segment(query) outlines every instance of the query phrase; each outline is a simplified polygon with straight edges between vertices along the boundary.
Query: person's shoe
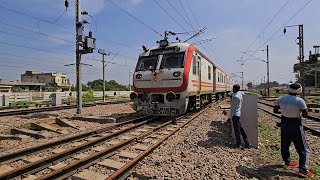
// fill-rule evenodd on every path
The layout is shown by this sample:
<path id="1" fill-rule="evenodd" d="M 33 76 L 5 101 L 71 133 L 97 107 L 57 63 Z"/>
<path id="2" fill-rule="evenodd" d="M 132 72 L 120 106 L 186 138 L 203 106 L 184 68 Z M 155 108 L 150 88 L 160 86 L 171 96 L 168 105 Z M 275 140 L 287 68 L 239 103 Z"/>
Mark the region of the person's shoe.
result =
<path id="1" fill-rule="evenodd" d="M 240 148 L 241 147 L 240 144 L 234 144 L 233 147 L 236 148 Z"/>
<path id="2" fill-rule="evenodd" d="M 285 165 L 288 166 L 294 167 L 298 167 L 300 165 L 296 162 L 292 161 L 288 162 L 285 162 Z"/>
<path id="3" fill-rule="evenodd" d="M 247 149 L 251 148 L 251 144 L 247 143 L 249 144 L 245 144 L 244 148 L 249 148 Z"/>
<path id="4" fill-rule="evenodd" d="M 315 175 L 313 173 L 308 170 L 306 170 L 299 168 L 299 173 L 304 176 L 308 177 L 312 177 Z"/>

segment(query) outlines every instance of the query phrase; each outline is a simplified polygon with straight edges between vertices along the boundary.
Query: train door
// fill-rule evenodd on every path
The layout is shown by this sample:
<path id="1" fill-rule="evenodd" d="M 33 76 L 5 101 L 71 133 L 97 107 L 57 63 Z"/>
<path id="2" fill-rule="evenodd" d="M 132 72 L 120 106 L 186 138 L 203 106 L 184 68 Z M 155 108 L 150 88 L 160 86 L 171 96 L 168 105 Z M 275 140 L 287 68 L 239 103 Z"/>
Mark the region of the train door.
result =
<path id="1" fill-rule="evenodd" d="M 198 89 L 196 97 L 196 109 L 199 109 L 201 106 L 201 58 L 198 54 L 197 56 L 197 60 L 196 61 L 197 65 L 196 69 L 197 67 L 197 77 L 198 85 Z"/>
<path id="2" fill-rule="evenodd" d="M 217 85 L 216 75 L 217 71 L 216 73 L 216 67 L 213 66 L 213 74 L 212 72 L 213 76 L 212 78 L 213 80 L 213 92 L 216 92 L 216 83 Z"/>
<path id="3" fill-rule="evenodd" d="M 198 94 L 200 94 L 201 90 L 201 58 L 198 54 L 197 59 L 197 74 L 198 88 Z"/>

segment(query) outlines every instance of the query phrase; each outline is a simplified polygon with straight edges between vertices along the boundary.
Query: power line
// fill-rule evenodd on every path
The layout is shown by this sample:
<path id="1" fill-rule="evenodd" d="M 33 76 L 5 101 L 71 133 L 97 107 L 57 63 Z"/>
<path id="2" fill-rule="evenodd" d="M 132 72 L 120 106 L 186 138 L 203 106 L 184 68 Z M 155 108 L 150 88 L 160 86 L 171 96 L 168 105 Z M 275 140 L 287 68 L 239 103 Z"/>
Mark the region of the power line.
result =
<path id="1" fill-rule="evenodd" d="M 69 30 L 73 30 L 73 28 L 69 27 L 56 23 L 54 22 L 56 21 L 62 17 L 62 15 L 67 11 L 65 11 L 60 15 L 58 19 L 53 22 L 46 20 L 43 19 L 36 16 L 27 14 L 23 12 L 17 10 L 11 9 L 5 7 L 0 5 L 0 8 L 6 9 L 7 10 L 24 16 L 29 17 L 33 19 L 36 19 L 40 21 L 52 24 L 57 26 L 62 27 Z M 50 37 L 66 41 L 70 42 L 72 41 L 70 41 L 56 37 L 43 33 L 27 29 L 17 26 L 12 25 L 5 23 L 4 23 L 0 21 L 0 23 L 5 25 L 17 28 L 31 32 L 32 32 L 44 35 Z M 96 36 L 105 41 L 107 41 L 117 45 L 129 48 L 133 48 L 129 46 L 122 43 L 116 42 L 111 40 L 107 40 L 100 36 Z M 71 12 L 73 11 L 67 10 Z M 73 41 L 72 43 L 74 43 Z"/>
<path id="2" fill-rule="evenodd" d="M 176 12 L 192 29 L 193 25 L 191 24 L 189 24 L 191 23 L 187 21 L 181 14 L 172 4 L 169 0 L 166 0 L 166 1 Z"/>
<path id="3" fill-rule="evenodd" d="M 142 24 L 149 29 L 157 34 L 161 36 L 163 36 L 163 35 L 154 29 L 150 26 L 148 25 L 138 18 L 124 9 L 122 8 L 114 2 L 111 0 L 105 0 L 110 3 L 114 6 L 119 9 L 126 14 L 134 19 L 138 22 Z"/>
<path id="4" fill-rule="evenodd" d="M 192 28 L 194 29 L 194 28 L 188 15 L 181 1 L 182 0 L 179 0 L 179 2 L 188 20 Z"/>
<path id="5" fill-rule="evenodd" d="M 192 9 L 188 1 L 189 0 L 186 0 L 188 6 L 190 10 L 192 15 L 193 15 L 194 18 L 196 23 L 197 23 L 198 27 L 202 27 L 199 25 L 199 23 L 195 15 L 195 14 Z"/>
<path id="6" fill-rule="evenodd" d="M 270 37 L 261 45 L 254 51 L 252 55 L 256 55 L 254 54 L 262 47 L 270 40 L 282 29 L 287 25 L 285 24 L 287 24 L 301 12 L 309 3 L 311 3 L 312 0 L 309 0 L 306 4 L 295 13 L 286 23 L 282 26 Z"/>
<path id="7" fill-rule="evenodd" d="M 282 5 L 280 9 L 278 11 L 268 23 L 264 28 L 261 33 L 257 36 L 255 40 L 250 44 L 246 50 L 247 52 L 250 48 L 259 38 L 266 30 L 276 18 L 280 13 L 287 5 L 289 1 L 290 0 L 287 0 L 284 5 Z"/>
<path id="8" fill-rule="evenodd" d="M 35 38 L 27 36 L 17 34 L 3 31 L 0 30 L 0 33 L 6 34 L 19 37 L 30 39 L 34 40 L 39 41 L 50 43 L 57 44 L 64 46 L 71 46 L 69 45 L 64 44 L 64 45 L 60 43 L 54 42 L 49 41 Z"/>
<path id="9" fill-rule="evenodd" d="M 214 49 L 210 41 L 208 41 L 210 52 L 206 49 L 208 48 L 205 48 L 203 44 L 200 44 L 201 47 L 214 58 L 215 58 L 216 64 L 218 60 L 219 61 L 214 54 L 215 54 L 213 50 Z M 201 27 L 198 20 L 195 15 L 195 14 L 190 5 L 188 1 L 189 0 L 186 0 L 187 4 L 188 7 L 195 21 L 199 28 Z M 203 41 L 205 40 L 201 37 L 201 36 L 200 34 L 199 37 L 202 42 Z M 183 9 L 183 6 L 182 7 Z"/>
<path id="10" fill-rule="evenodd" d="M 171 13 L 169 13 L 164 9 L 166 8 L 163 8 L 156 0 L 152 0 L 168 15 L 168 16 L 181 27 L 184 31 L 188 32 L 174 17 L 169 14 Z M 189 35 L 191 35 L 190 33 Z"/>
<path id="11" fill-rule="evenodd" d="M 73 30 L 72 28 L 62 25 L 58 24 L 54 22 L 49 21 L 35 16 L 28 14 L 12 9 L 5 7 L 0 5 L 0 8 L 2 8 L 15 13 L 22 15 L 27 16 L 34 19 L 48 23 L 58 26 L 68 29 Z"/>
<path id="12" fill-rule="evenodd" d="M 66 42 L 75 43 L 74 41 L 67 40 L 62 38 L 50 35 L 45 33 L 32 30 L 25 28 L 19 26 L 13 25 L 3 22 L 0 21 L 0 24 L 6 25 L 7 26 L 12 27 L 26 31 L 29 31 L 30 32 L 39 34 L 52 38 L 64 41 Z"/>

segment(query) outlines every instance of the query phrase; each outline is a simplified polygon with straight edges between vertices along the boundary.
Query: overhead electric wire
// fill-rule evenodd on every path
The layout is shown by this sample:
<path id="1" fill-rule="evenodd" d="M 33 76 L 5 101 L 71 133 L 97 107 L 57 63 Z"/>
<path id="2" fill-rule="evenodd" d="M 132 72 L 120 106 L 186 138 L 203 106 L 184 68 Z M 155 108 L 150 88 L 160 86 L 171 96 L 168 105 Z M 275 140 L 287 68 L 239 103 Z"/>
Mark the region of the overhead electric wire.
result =
<path id="1" fill-rule="evenodd" d="M 176 12 L 190 27 L 194 29 L 192 24 L 189 24 L 191 23 L 187 21 L 183 16 L 176 8 L 177 7 L 174 7 L 172 3 L 168 0 L 165 1 L 176 11 Z"/>
<path id="2" fill-rule="evenodd" d="M 117 4 L 111 0 L 107 0 L 105 1 L 109 2 L 114 6 L 129 16 L 134 19 L 138 22 L 142 24 L 149 29 L 157 34 L 161 36 L 163 36 L 163 35 L 154 29 L 150 26 L 145 23 L 141 20 L 132 14 L 121 7 Z"/>
<path id="3" fill-rule="evenodd" d="M 6 45 L 19 47 L 23 48 L 36 50 L 50 53 L 55 54 L 67 56 L 72 57 L 76 56 L 75 55 L 67 54 L 53 51 L 42 49 L 31 47 L 26 46 L 22 45 L 16 44 L 11 43 L 3 42 L 0 41 L 0 44 L 4 44 Z M 100 62 L 100 60 L 91 58 L 83 57 L 81 58 L 94 61 L 96 61 Z"/>
<path id="4" fill-rule="evenodd" d="M 0 5 L 0 8 L 2 8 L 16 13 L 21 15 L 25 16 L 42 21 L 48 23 L 62 27 L 69 30 L 74 30 L 73 28 L 66 26 L 53 22 L 46 20 L 43 19 L 36 16 L 27 14 L 23 12 L 17 10 L 11 9 L 8 8 Z M 13 27 L 17 28 L 31 32 L 37 33 L 40 34 L 54 38 L 62 40 L 65 40 L 58 37 L 56 37 L 43 33 L 27 29 L 17 26 L 8 24 L 6 23 L 2 23 L 2 24 Z M 97 37 L 107 42 L 107 41 L 117 45 L 129 48 L 133 48 L 129 46 L 122 43 L 116 42 L 111 40 L 107 40 L 104 38 L 100 36 L 95 36 Z M 66 40 L 66 41 L 71 42 L 73 41 Z M 70 11 L 69 9 L 68 11 Z M 1 24 L 1 20 L 0 22 Z M 73 43 L 75 43 L 74 41 Z M 64 12 L 65 14 L 65 11 Z"/>
<path id="5" fill-rule="evenodd" d="M 260 37 L 272 23 L 281 12 L 287 5 L 289 2 L 289 0 L 287 0 L 281 7 L 273 17 L 264 28 L 262 31 L 256 38 L 248 47 L 245 51 L 248 51 L 251 47 Z"/>
<path id="6" fill-rule="evenodd" d="M 181 27 L 184 31 L 188 32 L 189 31 L 185 29 L 174 17 L 170 15 L 171 14 L 167 12 L 165 8 L 163 8 L 156 0 L 152 0 L 168 15 L 168 16 Z M 191 35 L 190 32 L 189 35 Z"/>
<path id="7" fill-rule="evenodd" d="M 181 1 L 182 0 L 179 0 L 179 2 L 187 18 L 189 22 L 189 23 L 194 30 L 195 28 L 193 26 L 191 21 Z"/>
<path id="8" fill-rule="evenodd" d="M 51 43 L 55 44 L 59 44 L 61 46 L 71 46 L 69 45 L 63 44 L 55 42 L 44 40 L 31 37 L 17 34 L 13 33 L 0 30 L 0 33 L 6 34 L 19 37 L 30 39 L 34 40 L 39 41 L 50 43 L 53 44 Z"/>
<path id="9" fill-rule="evenodd" d="M 60 40 L 72 43 L 75 43 L 75 41 L 72 41 L 68 40 L 58 37 L 50 35 L 45 33 L 32 30 L 18 26 L 9 24 L 4 22 L 0 21 L 0 24 L 6 25 L 7 26 L 12 27 L 26 31 L 28 31 L 34 33 L 40 34 L 48 37 Z"/>
<path id="10" fill-rule="evenodd" d="M 197 23 L 198 27 L 201 27 L 196 17 L 194 12 L 193 11 L 188 1 L 189 0 L 186 0 L 186 2 L 190 10 L 192 15 L 193 15 L 194 18 L 196 23 Z"/>
<path id="11" fill-rule="evenodd" d="M 31 18 L 41 21 L 52 24 L 58 26 L 68 29 L 74 30 L 72 28 L 62 25 L 61 25 L 57 23 L 46 20 L 32 15 L 28 14 L 12 9 L 5 7 L 1 5 L 0 4 L 0 8 L 6 9 L 6 10 L 14 12 L 18 14 L 19 14 L 30 17 Z"/>
<path id="12" fill-rule="evenodd" d="M 202 44 L 200 44 L 201 47 L 214 58 L 215 58 L 216 63 L 218 63 L 216 62 L 220 60 L 215 56 L 214 50 L 213 52 L 213 47 L 210 41 L 208 41 L 210 51 L 208 51 L 206 47 Z M 199 28 L 201 28 L 200 24 L 199 24 L 198 20 L 195 15 L 195 14 L 192 9 L 188 1 L 189 0 L 186 0 L 187 4 L 188 7 L 191 13 L 195 20 L 195 21 Z M 199 37 L 202 42 L 203 40 L 204 42 L 204 40 L 201 36 L 200 34 Z M 182 5 L 181 3 L 182 8 L 185 8 Z"/>
<path id="13" fill-rule="evenodd" d="M 252 53 L 254 54 L 250 54 L 254 56 L 257 51 L 262 47 L 270 40 L 282 29 L 287 25 L 285 24 L 287 24 L 301 12 L 309 3 L 311 3 L 312 0 L 309 0 L 306 4 L 295 13 L 286 23 L 285 22 L 283 26 L 282 26 L 270 37 L 261 45 Z"/>

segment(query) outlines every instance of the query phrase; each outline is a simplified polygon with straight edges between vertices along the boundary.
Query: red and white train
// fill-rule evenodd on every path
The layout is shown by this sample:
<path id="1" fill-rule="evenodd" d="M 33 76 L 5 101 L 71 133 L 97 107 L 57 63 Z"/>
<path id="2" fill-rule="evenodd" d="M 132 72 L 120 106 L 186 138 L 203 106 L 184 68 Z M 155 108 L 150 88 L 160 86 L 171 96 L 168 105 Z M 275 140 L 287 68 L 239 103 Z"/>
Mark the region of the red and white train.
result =
<path id="1" fill-rule="evenodd" d="M 204 104 L 212 102 L 212 100 L 221 98 L 231 91 L 234 82 L 228 74 L 221 68 L 216 65 L 194 46 L 192 44 L 177 42 L 170 43 L 166 40 L 161 40 L 158 46 L 149 49 L 144 46 L 144 51 L 139 57 L 133 78 L 134 91 L 129 95 L 134 104 L 134 109 L 147 115 L 170 116 L 178 116 L 192 110 L 200 108 Z"/>

